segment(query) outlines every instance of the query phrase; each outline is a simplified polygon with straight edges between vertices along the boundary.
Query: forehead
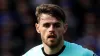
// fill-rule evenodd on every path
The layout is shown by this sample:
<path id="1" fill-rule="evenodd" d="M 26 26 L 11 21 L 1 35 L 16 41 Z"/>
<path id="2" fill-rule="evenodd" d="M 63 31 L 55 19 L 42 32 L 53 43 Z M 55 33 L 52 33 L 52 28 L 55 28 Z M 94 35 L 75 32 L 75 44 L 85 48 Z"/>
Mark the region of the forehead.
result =
<path id="1" fill-rule="evenodd" d="M 47 14 L 41 14 L 40 19 L 40 23 L 49 22 L 55 23 L 56 22 L 62 22 L 59 20 L 55 17 L 51 16 Z"/>

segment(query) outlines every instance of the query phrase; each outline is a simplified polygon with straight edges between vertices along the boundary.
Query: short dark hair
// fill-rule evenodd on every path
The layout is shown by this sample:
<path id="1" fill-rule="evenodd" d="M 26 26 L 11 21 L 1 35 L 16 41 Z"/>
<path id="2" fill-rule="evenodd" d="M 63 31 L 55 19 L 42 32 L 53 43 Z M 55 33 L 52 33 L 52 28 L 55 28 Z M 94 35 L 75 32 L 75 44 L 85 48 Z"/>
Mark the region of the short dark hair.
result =
<path id="1" fill-rule="evenodd" d="M 36 14 L 35 12 L 37 19 L 38 22 L 40 20 L 39 17 L 41 14 L 48 14 L 52 16 L 57 18 L 58 20 L 62 20 L 65 24 L 66 18 L 65 14 L 62 8 L 57 5 L 53 4 L 42 4 L 39 6 L 37 6 L 36 10 Z"/>

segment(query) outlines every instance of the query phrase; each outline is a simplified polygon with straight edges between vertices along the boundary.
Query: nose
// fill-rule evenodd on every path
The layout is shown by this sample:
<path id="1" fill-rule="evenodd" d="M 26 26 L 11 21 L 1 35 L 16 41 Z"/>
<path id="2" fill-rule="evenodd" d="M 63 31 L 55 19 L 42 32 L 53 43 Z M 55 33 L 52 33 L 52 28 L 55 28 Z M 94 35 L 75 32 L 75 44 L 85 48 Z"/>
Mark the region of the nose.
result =
<path id="1" fill-rule="evenodd" d="M 54 33 L 54 26 L 52 24 L 49 28 L 49 32 L 52 33 Z"/>

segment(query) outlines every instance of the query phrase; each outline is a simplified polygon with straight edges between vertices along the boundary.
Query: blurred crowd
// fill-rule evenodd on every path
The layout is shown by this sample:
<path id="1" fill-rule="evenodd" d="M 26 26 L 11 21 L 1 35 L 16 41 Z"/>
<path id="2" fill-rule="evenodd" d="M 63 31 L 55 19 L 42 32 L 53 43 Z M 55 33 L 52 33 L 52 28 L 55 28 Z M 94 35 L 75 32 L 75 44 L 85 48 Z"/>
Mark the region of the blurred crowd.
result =
<path id="1" fill-rule="evenodd" d="M 35 25 L 34 25 L 37 21 L 36 22 L 35 11 L 36 6 L 41 5 L 39 4 L 50 3 L 55 4 L 61 6 L 65 12 L 67 17 L 66 17 L 68 25 L 68 30 L 64 36 L 65 40 L 72 42 L 74 42 L 78 44 L 83 46 L 84 47 L 89 48 L 89 49 L 94 51 L 98 56 L 100 56 L 100 24 L 100 0 L 0 0 L 0 56 L 20 56 L 30 49 L 31 48 L 39 44 L 41 44 L 41 40 L 39 35 L 36 31 L 35 29 Z"/>

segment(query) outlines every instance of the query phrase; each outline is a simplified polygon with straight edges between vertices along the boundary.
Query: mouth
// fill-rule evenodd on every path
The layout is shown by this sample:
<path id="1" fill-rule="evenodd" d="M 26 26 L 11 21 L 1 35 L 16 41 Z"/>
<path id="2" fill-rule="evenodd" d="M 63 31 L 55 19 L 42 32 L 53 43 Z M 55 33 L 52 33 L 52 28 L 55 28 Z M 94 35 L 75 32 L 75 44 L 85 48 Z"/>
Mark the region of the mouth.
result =
<path id="1" fill-rule="evenodd" d="M 49 35 L 48 38 L 52 38 L 53 39 L 57 38 L 56 35 Z"/>

